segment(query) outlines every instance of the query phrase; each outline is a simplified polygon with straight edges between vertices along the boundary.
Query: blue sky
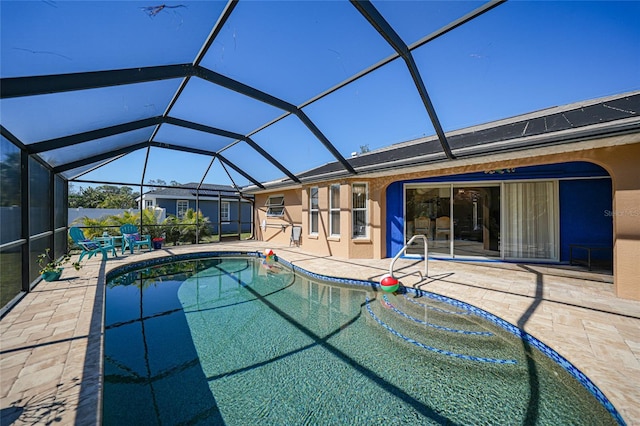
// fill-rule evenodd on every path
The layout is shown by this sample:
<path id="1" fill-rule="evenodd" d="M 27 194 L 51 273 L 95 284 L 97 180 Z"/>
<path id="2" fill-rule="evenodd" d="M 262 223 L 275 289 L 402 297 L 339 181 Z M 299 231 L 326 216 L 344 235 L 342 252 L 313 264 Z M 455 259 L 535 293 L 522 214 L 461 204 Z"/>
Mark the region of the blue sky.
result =
<path id="1" fill-rule="evenodd" d="M 640 89 L 640 1 L 510 1 L 412 52 L 444 130 L 449 131 L 554 106 Z M 1 1 L 0 68 L 3 78 L 185 63 L 192 62 L 226 3 L 220 2 L 166 2 L 167 7 L 151 18 L 144 8 L 162 3 L 123 1 L 108 2 L 88 1 L 45 1 Z M 240 1 L 201 63 L 205 67 L 269 93 L 297 106 L 394 53 L 349 2 L 269 1 Z M 346 158 L 364 144 L 373 149 L 435 133 L 404 63 L 399 59 L 302 109 Z M 0 113 L 3 125 L 26 144 L 163 114 L 178 85 L 178 79 L 109 88 L 1 100 Z M 250 136 L 294 174 L 335 159 L 296 117 L 288 117 L 254 134 L 262 125 L 282 115 L 283 111 L 193 77 L 169 115 Z M 374 5 L 408 45 L 475 8 L 483 2 L 373 1 Z M 183 182 L 199 181 L 210 163 L 210 157 L 153 148 L 150 152 L 145 180 L 154 179 Z M 44 158 L 59 163 L 105 151 L 105 147 L 123 147 L 149 138 L 154 128 L 150 128 L 44 154 Z M 138 151 L 84 176 L 88 179 L 140 183 L 147 150 Z M 223 155 L 261 181 L 283 177 L 282 172 L 268 163 L 242 141 L 223 151 Z M 184 143 L 193 148 L 215 150 L 230 144 L 233 140 L 164 124 L 154 140 L 170 143 Z M 204 182 L 231 183 L 217 160 Z M 246 185 L 249 181 L 231 171 L 236 184 Z"/>

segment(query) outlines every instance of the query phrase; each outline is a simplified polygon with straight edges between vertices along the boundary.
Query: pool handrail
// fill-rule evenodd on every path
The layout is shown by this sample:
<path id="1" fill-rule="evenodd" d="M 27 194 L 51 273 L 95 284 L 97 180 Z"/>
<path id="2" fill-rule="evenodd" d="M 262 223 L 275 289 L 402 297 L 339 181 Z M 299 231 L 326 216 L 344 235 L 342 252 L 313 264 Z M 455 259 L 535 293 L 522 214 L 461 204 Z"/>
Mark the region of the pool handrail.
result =
<path id="1" fill-rule="evenodd" d="M 420 238 L 424 241 L 424 252 L 425 268 L 424 277 L 418 270 L 418 274 L 420 274 L 421 279 L 428 277 L 428 241 L 426 236 L 422 234 L 417 234 L 411 237 L 411 238 L 396 255 L 395 255 L 390 264 L 389 271 L 389 275 L 394 278 L 395 278 L 393 271 L 393 266 L 396 261 L 414 241 L 415 239 Z"/>

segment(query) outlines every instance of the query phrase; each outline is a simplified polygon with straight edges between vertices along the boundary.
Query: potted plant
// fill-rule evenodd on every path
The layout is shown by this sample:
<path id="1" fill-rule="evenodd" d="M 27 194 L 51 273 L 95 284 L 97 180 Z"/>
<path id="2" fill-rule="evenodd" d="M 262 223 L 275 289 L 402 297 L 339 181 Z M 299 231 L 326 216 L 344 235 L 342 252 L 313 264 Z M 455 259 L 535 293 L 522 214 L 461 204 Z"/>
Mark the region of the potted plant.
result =
<path id="1" fill-rule="evenodd" d="M 39 273 L 46 282 L 55 281 L 59 279 L 64 268 L 63 265 L 70 261 L 71 256 L 67 254 L 58 260 L 54 260 L 51 256 L 49 247 L 44 252 L 38 256 L 38 263 L 40 267 Z M 71 265 L 78 271 L 81 267 L 80 262 L 75 262 Z"/>
<path id="2" fill-rule="evenodd" d="M 153 248 L 156 249 L 160 249 L 162 248 L 162 244 L 164 240 L 165 239 L 161 237 L 157 237 L 152 239 Z"/>

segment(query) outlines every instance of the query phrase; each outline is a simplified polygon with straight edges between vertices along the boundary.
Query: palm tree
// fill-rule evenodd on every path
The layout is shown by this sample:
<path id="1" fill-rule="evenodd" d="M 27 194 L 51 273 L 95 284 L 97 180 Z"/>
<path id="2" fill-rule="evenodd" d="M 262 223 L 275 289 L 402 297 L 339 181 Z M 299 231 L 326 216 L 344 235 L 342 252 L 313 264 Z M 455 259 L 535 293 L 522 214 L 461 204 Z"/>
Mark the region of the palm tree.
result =
<path id="1" fill-rule="evenodd" d="M 199 239 L 210 234 L 210 221 L 208 217 L 204 217 L 201 211 L 196 214 L 193 209 L 188 209 L 180 220 L 179 222 L 180 228 L 181 241 L 191 242 L 192 244 L 196 244 L 196 229 L 197 227 Z"/>
<path id="2" fill-rule="evenodd" d="M 93 238 L 102 236 L 105 231 L 109 232 L 110 228 L 112 225 L 112 216 L 106 216 L 98 218 L 90 218 L 86 216 L 78 218 L 71 224 L 81 225 L 85 228 L 83 231 L 86 238 L 92 239 Z"/>
<path id="3" fill-rule="evenodd" d="M 151 235 L 151 238 L 161 237 L 163 232 L 159 219 L 159 215 L 155 211 L 148 209 L 144 209 L 142 212 L 142 227 L 141 234 L 146 235 Z M 120 226 L 126 224 L 135 224 L 136 226 L 140 226 L 140 212 L 134 212 L 126 211 L 120 216 L 112 216 L 114 223 Z"/>

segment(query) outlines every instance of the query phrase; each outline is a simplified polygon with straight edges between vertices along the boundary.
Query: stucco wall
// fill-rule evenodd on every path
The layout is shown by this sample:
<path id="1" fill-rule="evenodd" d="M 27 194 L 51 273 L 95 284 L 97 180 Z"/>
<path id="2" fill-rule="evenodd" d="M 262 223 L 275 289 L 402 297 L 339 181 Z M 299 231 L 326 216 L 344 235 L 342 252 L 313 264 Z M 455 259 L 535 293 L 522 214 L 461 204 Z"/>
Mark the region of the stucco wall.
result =
<path id="1" fill-rule="evenodd" d="M 614 225 L 614 282 L 616 293 L 619 297 L 640 300 L 640 143 L 613 148 L 606 148 L 593 151 L 592 156 L 593 162 L 598 162 L 609 171 L 612 177 L 613 189 L 613 209 L 612 213 Z"/>
<path id="2" fill-rule="evenodd" d="M 277 190 L 272 193 L 255 195 L 255 205 L 254 214 L 256 239 L 262 241 L 272 241 L 275 243 L 288 244 L 291 236 L 291 225 L 302 225 L 301 194 L 300 189 L 292 189 L 288 190 Z M 283 217 L 267 217 L 267 208 L 266 204 L 267 200 L 270 195 L 280 195 L 284 196 L 284 204 L 285 208 Z M 302 242 L 306 244 L 305 235 L 303 231 L 302 238 Z M 261 224 L 266 221 L 267 227 L 263 230 Z M 284 232 L 282 226 L 285 225 Z"/>
<path id="3" fill-rule="evenodd" d="M 350 256 L 351 225 L 350 202 L 350 187 L 347 182 L 337 181 L 331 181 L 318 184 L 318 193 L 319 215 L 318 234 L 310 234 L 309 191 L 312 186 L 305 186 L 302 191 L 302 215 L 303 237 L 305 240 L 305 248 L 319 254 L 347 258 L 356 256 Z M 340 184 L 340 236 L 330 236 L 329 219 L 329 189 L 332 184 Z"/>
<path id="4" fill-rule="evenodd" d="M 286 217 L 280 222 L 303 224 L 302 240 L 305 250 L 322 255 L 329 255 L 351 258 L 384 258 L 387 252 L 386 205 L 386 189 L 389 184 L 399 181 L 466 173 L 483 172 L 489 170 L 580 161 L 592 162 L 603 167 L 611 176 L 613 200 L 613 244 L 614 288 L 619 297 L 640 300 L 640 134 L 632 134 L 619 137 L 519 152 L 514 154 L 468 159 L 441 164 L 436 168 L 432 165 L 393 175 L 363 179 L 358 177 L 340 180 L 342 217 L 340 239 L 328 238 L 328 186 L 333 183 L 329 181 L 317 184 L 320 190 L 320 209 L 321 219 L 317 238 L 309 238 L 308 197 L 308 186 L 286 191 L 274 191 L 274 194 L 286 193 Z M 367 182 L 369 186 L 370 239 L 355 241 L 351 238 L 350 185 L 354 182 Z M 259 239 L 280 241 L 288 244 L 290 233 L 290 227 L 284 234 L 276 229 L 267 229 L 263 236 L 258 230 Z M 267 194 L 256 195 L 257 225 L 265 217 Z M 274 218 L 268 218 L 269 223 L 279 222 Z M 625 144 L 619 144 L 622 138 Z"/>

